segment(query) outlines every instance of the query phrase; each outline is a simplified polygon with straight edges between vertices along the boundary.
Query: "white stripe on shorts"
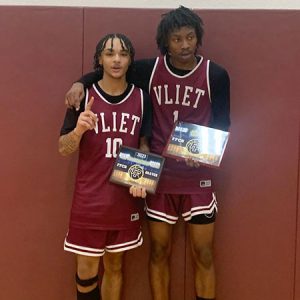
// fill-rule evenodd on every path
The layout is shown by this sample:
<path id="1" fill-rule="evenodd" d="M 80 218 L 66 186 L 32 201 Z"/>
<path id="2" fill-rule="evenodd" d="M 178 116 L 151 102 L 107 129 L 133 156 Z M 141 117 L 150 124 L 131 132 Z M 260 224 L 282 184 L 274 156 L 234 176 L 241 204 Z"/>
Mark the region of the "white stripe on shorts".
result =
<path id="1" fill-rule="evenodd" d="M 106 246 L 106 251 L 109 252 L 115 253 L 116 252 L 120 252 L 136 248 L 142 245 L 143 241 L 142 232 L 140 232 L 138 238 L 135 240 L 128 242 L 120 244 L 110 246 Z"/>
<path id="2" fill-rule="evenodd" d="M 206 206 L 199 206 L 191 208 L 191 210 L 182 214 L 183 217 L 185 221 L 189 221 L 194 216 L 202 214 L 211 214 L 215 209 L 217 212 L 217 203 L 215 194 L 213 192 L 213 198 L 210 204 Z"/>
<path id="3" fill-rule="evenodd" d="M 98 249 L 86 247 L 80 246 L 73 244 L 67 242 L 65 238 L 64 245 L 64 250 L 67 251 L 81 255 L 97 257 L 102 256 L 104 255 L 105 251 L 104 249 Z"/>
<path id="4" fill-rule="evenodd" d="M 177 222 L 178 218 L 179 217 L 173 217 L 175 216 L 168 215 L 165 213 L 164 213 L 150 209 L 146 205 L 146 212 L 147 216 L 160 220 L 166 222 L 170 224 L 175 224 Z"/>

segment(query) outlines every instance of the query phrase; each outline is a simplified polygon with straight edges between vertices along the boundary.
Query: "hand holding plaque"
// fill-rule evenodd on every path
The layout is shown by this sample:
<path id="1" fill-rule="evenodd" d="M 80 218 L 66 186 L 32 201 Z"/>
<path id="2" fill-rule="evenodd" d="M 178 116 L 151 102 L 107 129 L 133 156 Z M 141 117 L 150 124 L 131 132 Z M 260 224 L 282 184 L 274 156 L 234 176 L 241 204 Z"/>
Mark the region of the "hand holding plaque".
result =
<path id="1" fill-rule="evenodd" d="M 110 179 L 111 182 L 127 186 L 132 186 L 132 185 L 144 187 L 148 193 L 155 193 L 156 189 L 164 162 L 164 158 L 158 155 L 141 151 L 133 148 L 122 146 L 116 159 Z"/>
<path id="2" fill-rule="evenodd" d="M 215 167 L 219 167 L 229 138 L 229 132 L 194 124 L 182 122 L 177 122 L 173 129 L 168 142 L 164 150 L 163 155 L 179 159 L 192 159 L 204 165 Z"/>

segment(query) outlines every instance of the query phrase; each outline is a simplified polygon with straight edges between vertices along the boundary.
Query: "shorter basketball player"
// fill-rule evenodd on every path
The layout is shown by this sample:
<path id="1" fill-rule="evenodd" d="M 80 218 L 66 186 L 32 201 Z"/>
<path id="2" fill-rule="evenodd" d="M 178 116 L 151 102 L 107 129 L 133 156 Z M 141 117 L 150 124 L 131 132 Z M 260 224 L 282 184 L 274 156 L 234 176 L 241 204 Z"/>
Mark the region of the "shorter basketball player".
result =
<path id="1" fill-rule="evenodd" d="M 76 253 L 77 265 L 76 279 L 78 300 L 96 300 L 100 299 L 98 280 L 99 259 L 103 256 L 104 272 L 101 288 L 101 295 L 103 300 L 120 300 L 122 284 L 122 260 L 125 251 L 142 245 L 141 224 L 141 218 L 143 210 L 143 202 L 133 196 L 140 195 L 145 198 L 145 190 L 135 187 L 128 188 L 110 183 L 109 179 L 118 150 L 121 144 L 147 151 L 148 147 L 147 139 L 151 133 L 151 103 L 147 94 L 126 81 L 126 74 L 134 60 L 135 51 L 129 39 L 122 34 L 109 34 L 100 40 L 96 47 L 96 52 L 94 56 L 94 68 L 102 73 L 103 77 L 90 88 L 85 91 L 85 100 L 81 104 L 79 110 L 67 109 L 59 140 L 59 152 L 63 155 L 69 155 L 79 149 L 79 159 L 70 219 L 69 228 L 64 244 L 64 250 Z"/>

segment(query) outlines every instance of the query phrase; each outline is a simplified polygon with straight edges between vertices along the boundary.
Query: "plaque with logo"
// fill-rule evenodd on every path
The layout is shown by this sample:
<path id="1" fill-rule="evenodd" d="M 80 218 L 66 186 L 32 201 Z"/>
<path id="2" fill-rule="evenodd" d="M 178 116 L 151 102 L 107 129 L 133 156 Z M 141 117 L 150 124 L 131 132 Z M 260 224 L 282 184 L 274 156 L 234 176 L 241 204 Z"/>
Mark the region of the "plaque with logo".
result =
<path id="1" fill-rule="evenodd" d="M 224 131 L 204 126 L 182 122 L 177 122 L 174 126 L 168 142 L 164 150 L 163 155 L 182 160 L 189 158 L 193 159 L 204 165 L 215 167 L 219 167 L 229 138 L 229 132 Z"/>
<path id="2" fill-rule="evenodd" d="M 111 182 L 127 186 L 135 185 L 140 186 L 145 188 L 147 192 L 154 194 L 156 190 L 165 159 L 161 156 L 151 153 L 143 152 L 137 149 L 123 146 L 120 149 L 120 150 L 116 159 L 110 179 Z"/>

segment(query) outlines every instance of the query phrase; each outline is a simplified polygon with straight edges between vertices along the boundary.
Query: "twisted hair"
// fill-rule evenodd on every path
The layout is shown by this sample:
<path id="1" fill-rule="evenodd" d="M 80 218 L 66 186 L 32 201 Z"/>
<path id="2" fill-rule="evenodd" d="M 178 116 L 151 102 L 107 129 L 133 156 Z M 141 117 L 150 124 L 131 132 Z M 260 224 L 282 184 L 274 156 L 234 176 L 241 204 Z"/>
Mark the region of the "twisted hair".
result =
<path id="1" fill-rule="evenodd" d="M 168 52 L 168 38 L 170 34 L 175 30 L 177 30 L 185 26 L 195 29 L 197 40 L 197 46 L 202 45 L 202 39 L 204 32 L 203 26 L 204 26 L 202 19 L 195 13 L 191 9 L 181 6 L 179 8 L 170 11 L 162 15 L 162 19 L 159 24 L 157 30 L 156 37 L 156 41 L 158 48 L 163 55 Z"/>
<path id="2" fill-rule="evenodd" d="M 97 44 L 94 56 L 94 60 L 93 65 L 95 70 L 100 71 L 98 72 L 103 73 L 103 69 L 102 65 L 99 64 L 99 58 L 106 45 L 107 41 L 111 39 L 110 50 L 111 48 L 112 50 L 113 46 L 114 39 L 119 39 L 121 46 L 123 50 L 127 50 L 129 54 L 131 59 L 131 63 L 128 69 L 129 72 L 131 67 L 133 62 L 134 62 L 135 50 L 129 38 L 123 34 L 119 33 L 110 33 L 103 37 Z"/>

